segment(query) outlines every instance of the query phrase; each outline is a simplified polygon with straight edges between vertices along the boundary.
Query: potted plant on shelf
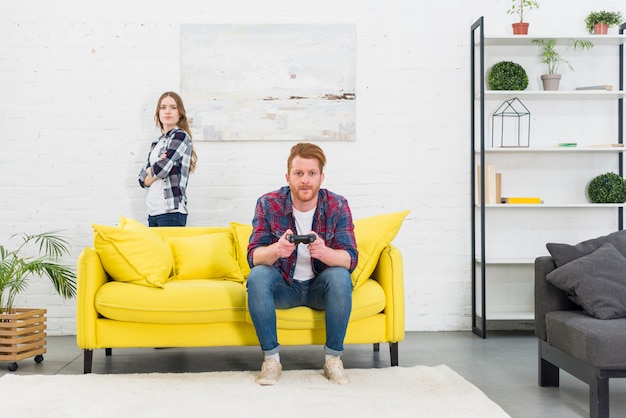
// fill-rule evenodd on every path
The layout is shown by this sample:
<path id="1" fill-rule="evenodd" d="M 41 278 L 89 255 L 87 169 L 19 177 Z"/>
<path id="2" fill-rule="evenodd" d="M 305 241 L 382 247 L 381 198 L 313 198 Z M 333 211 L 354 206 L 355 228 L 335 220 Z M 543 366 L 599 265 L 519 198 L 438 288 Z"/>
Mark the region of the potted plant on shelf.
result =
<path id="1" fill-rule="evenodd" d="M 76 275 L 70 268 L 59 263 L 61 257 L 69 253 L 69 245 L 67 239 L 56 230 L 32 235 L 24 234 L 11 236 L 9 240 L 19 237 L 22 241 L 15 249 L 11 250 L 0 244 L 0 361 L 10 361 L 8 368 L 11 372 L 17 369 L 16 361 L 34 356 L 37 363 L 42 362 L 46 344 L 45 337 L 45 309 L 14 308 L 15 297 L 28 287 L 30 277 L 47 276 L 51 281 L 57 293 L 66 299 L 76 296 Z"/>
<path id="2" fill-rule="evenodd" d="M 487 73 L 487 83 L 490 90 L 524 90 L 528 85 L 528 77 L 526 71 L 520 64 L 509 61 L 500 61 L 492 66 Z"/>
<path id="3" fill-rule="evenodd" d="M 620 204 L 626 202 L 626 180 L 617 174 L 609 171 L 608 173 L 602 174 L 592 179 L 587 187 L 587 193 L 589 198 L 592 203 L 616 203 Z"/>
<path id="4" fill-rule="evenodd" d="M 542 75 L 541 78 L 543 84 L 544 90 L 558 90 L 561 76 L 557 71 L 561 63 L 565 63 L 573 71 L 571 63 L 564 58 L 564 54 L 571 48 L 589 49 L 593 47 L 593 42 L 586 40 L 580 40 L 570 39 L 568 44 L 563 50 L 559 51 L 556 49 L 557 45 L 557 41 L 553 39 L 546 40 L 542 39 L 536 39 L 532 42 L 541 48 L 540 58 L 540 62 L 547 65 L 547 73 Z"/>
<path id="5" fill-rule="evenodd" d="M 622 21 L 622 17 L 621 12 L 597 11 L 593 11 L 588 14 L 585 20 L 586 29 L 589 33 L 598 34 L 608 34 L 608 28 L 619 25 Z"/>
<path id="6" fill-rule="evenodd" d="M 515 14 L 519 16 L 520 21 L 512 24 L 513 30 L 514 35 L 523 35 L 528 34 L 529 23 L 524 21 L 525 15 L 527 12 L 533 9 L 539 8 L 539 3 L 535 0 L 512 0 L 512 4 L 510 8 L 507 12 L 509 14 Z"/>

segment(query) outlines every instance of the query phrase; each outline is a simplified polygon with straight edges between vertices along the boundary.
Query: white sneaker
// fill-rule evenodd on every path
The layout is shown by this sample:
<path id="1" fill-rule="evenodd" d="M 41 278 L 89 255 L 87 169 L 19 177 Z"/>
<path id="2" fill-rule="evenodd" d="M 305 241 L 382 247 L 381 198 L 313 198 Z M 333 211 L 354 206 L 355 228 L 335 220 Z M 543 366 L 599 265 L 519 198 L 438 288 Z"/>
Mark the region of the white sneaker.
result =
<path id="1" fill-rule="evenodd" d="M 262 364 L 261 373 L 257 376 L 256 381 L 259 385 L 274 385 L 278 381 L 281 376 L 282 372 L 282 367 L 281 363 L 274 359 L 270 358 L 265 360 Z"/>
<path id="2" fill-rule="evenodd" d="M 324 365 L 324 374 L 330 381 L 330 382 L 342 385 L 350 383 L 350 380 L 344 369 L 342 360 L 338 357 L 332 357 L 326 361 Z"/>

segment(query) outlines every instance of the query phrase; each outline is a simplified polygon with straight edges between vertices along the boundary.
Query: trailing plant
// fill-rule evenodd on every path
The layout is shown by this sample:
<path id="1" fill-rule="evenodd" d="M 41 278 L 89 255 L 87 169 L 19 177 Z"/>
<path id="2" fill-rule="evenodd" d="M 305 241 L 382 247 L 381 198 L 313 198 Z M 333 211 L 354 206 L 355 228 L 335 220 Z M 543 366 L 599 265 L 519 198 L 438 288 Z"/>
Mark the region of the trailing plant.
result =
<path id="1" fill-rule="evenodd" d="M 514 62 L 508 61 L 500 61 L 492 66 L 489 70 L 487 76 L 487 81 L 488 87 L 492 90 L 524 90 L 528 85 L 528 77 L 524 68 L 520 65 Z"/>
<path id="2" fill-rule="evenodd" d="M 560 51 L 556 50 L 557 45 L 557 41 L 553 39 L 546 40 L 542 39 L 536 39 L 532 41 L 543 50 L 541 51 L 539 56 L 540 60 L 539 61 L 547 65 L 547 74 L 556 74 L 561 63 L 565 63 L 573 71 L 571 63 L 564 58 L 564 54 L 571 48 L 575 49 L 579 48 L 584 49 L 589 49 L 593 47 L 593 42 L 586 40 L 580 40 L 570 39 L 568 45 Z"/>
<path id="3" fill-rule="evenodd" d="M 626 202 L 626 180 L 617 174 L 610 172 L 598 176 L 591 180 L 587 188 L 587 193 L 592 203 L 622 203 Z"/>
<path id="4" fill-rule="evenodd" d="M 27 289 L 29 277 L 47 276 L 51 281 L 57 293 L 66 299 L 76 296 L 76 275 L 70 268 L 59 263 L 61 257 L 69 253 L 69 244 L 66 238 L 57 231 L 51 231 L 32 235 L 24 234 L 12 235 L 9 240 L 19 237 L 23 241 L 15 249 L 11 250 L 0 244 L 0 313 L 10 313 L 14 306 L 15 296 Z M 34 248 L 38 248 L 37 255 L 29 256 L 24 253 L 30 249 L 31 254 Z"/>
<path id="5" fill-rule="evenodd" d="M 618 26 L 622 21 L 622 17 L 621 12 L 599 11 L 593 11 L 588 14 L 585 20 L 586 29 L 590 33 L 594 33 L 594 25 L 603 23 L 608 25 L 608 27 Z"/>
<path id="6" fill-rule="evenodd" d="M 539 8 L 539 3 L 535 0 L 512 0 L 512 5 L 507 12 L 509 14 L 514 14 L 518 15 L 520 19 L 519 21 L 520 23 L 524 22 L 524 18 L 526 13 L 531 10 Z"/>

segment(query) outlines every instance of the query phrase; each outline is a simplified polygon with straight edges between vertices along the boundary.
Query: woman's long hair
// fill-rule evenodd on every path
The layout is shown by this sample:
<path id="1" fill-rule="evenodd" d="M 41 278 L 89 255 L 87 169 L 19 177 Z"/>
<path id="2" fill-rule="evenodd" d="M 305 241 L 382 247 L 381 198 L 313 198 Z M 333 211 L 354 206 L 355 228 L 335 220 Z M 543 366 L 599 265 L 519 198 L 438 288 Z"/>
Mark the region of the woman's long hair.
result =
<path id="1" fill-rule="evenodd" d="M 157 103 L 155 114 L 155 121 L 158 128 L 163 132 L 163 125 L 160 120 L 159 116 L 159 112 L 162 100 L 166 97 L 171 97 L 175 100 L 179 114 L 180 118 L 177 124 L 178 127 L 186 132 L 189 136 L 191 141 L 192 136 L 187 117 L 185 108 L 181 96 L 174 92 L 164 92 L 160 97 Z M 196 165 L 197 161 L 197 157 L 192 141 L 192 152 L 190 166 L 190 172 L 194 172 Z"/>

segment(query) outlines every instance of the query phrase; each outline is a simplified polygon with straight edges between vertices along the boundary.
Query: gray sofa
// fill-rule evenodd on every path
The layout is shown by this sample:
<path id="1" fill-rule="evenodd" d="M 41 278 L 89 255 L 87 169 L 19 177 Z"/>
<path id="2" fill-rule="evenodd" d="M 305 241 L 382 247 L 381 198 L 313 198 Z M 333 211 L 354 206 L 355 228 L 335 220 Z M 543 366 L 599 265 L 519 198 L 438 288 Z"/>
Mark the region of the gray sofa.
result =
<path id="1" fill-rule="evenodd" d="M 609 418 L 609 378 L 626 377 L 626 231 L 619 231 L 612 234 L 583 242 L 574 246 L 563 244 L 547 244 L 551 256 L 538 257 L 535 261 L 535 334 L 538 338 L 538 384 L 542 387 L 559 387 L 559 369 L 563 370 L 589 384 L 589 409 L 591 418 Z"/>

